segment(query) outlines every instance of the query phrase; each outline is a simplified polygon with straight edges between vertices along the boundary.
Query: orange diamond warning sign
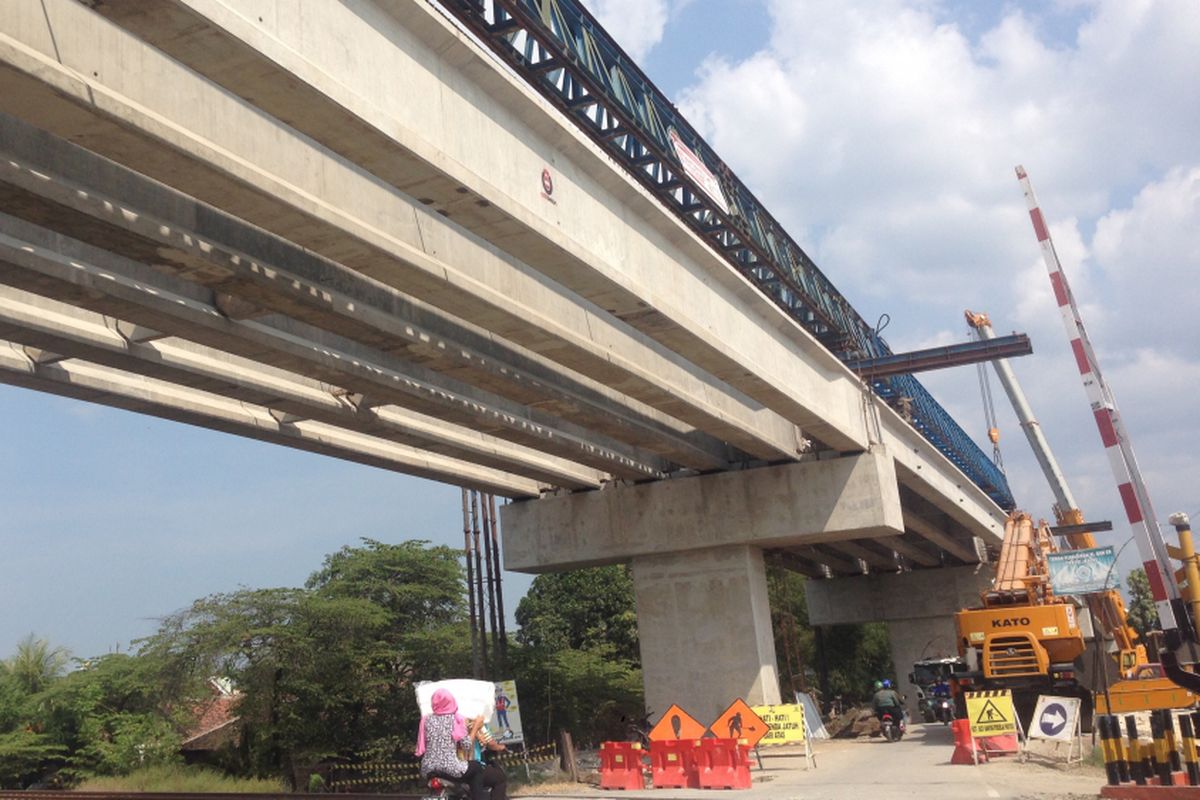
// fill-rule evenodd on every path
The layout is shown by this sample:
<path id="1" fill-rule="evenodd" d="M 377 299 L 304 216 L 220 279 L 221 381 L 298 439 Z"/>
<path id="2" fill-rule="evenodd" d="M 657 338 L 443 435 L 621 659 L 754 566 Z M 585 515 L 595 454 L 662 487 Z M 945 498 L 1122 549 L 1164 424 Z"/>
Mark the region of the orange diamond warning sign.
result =
<path id="1" fill-rule="evenodd" d="M 677 705 L 673 704 L 667 710 L 659 721 L 649 732 L 648 737 L 651 741 L 678 740 L 697 739 L 702 738 L 706 730 L 705 726 L 698 721 Z"/>
<path id="2" fill-rule="evenodd" d="M 718 738 L 744 739 L 750 747 L 755 747 L 769 729 L 767 723 L 752 710 L 742 699 L 738 699 L 726 709 L 710 727 L 710 731 Z"/>

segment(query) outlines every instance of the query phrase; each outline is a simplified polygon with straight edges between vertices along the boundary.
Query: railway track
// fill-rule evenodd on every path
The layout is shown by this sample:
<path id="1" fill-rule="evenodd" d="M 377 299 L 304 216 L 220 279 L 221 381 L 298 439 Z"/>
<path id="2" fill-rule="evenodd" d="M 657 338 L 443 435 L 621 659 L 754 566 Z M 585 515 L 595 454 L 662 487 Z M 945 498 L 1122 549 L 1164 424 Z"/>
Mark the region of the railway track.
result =
<path id="1" fill-rule="evenodd" d="M 428 795 L 420 792 L 403 794 L 394 793 L 364 794 L 338 793 L 321 794 L 311 793 L 215 793 L 107 791 L 31 790 L 0 790 L 0 800 L 218 800 L 420 800 Z"/>

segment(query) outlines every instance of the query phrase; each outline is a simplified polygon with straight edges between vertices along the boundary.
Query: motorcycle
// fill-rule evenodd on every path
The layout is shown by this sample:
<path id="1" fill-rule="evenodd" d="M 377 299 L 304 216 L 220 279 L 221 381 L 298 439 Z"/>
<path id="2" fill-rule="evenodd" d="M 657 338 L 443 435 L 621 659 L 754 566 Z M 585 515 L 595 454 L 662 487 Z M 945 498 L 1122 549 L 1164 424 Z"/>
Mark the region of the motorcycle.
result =
<path id="1" fill-rule="evenodd" d="M 896 742 L 901 739 L 905 731 L 905 724 L 902 714 L 895 718 L 892 713 L 884 710 L 881 720 L 881 728 L 884 739 L 888 742 Z"/>
<path id="2" fill-rule="evenodd" d="M 954 705 L 950 698 L 942 696 L 936 696 L 931 698 L 930 702 L 935 720 L 942 722 L 945 725 L 949 725 L 954 718 Z"/>
<path id="3" fill-rule="evenodd" d="M 653 712 L 648 712 L 642 717 L 635 719 L 622 715 L 621 721 L 625 727 L 626 736 L 627 740 L 641 745 L 644 750 L 648 751 L 650 743 L 649 734 L 653 726 L 650 721 Z"/>
<path id="4" fill-rule="evenodd" d="M 925 694 L 918 689 L 918 710 L 924 723 L 930 724 L 937 721 L 937 717 L 934 706 L 934 697 Z"/>
<path id="5" fill-rule="evenodd" d="M 436 777 L 429 777 L 428 782 L 428 793 L 423 800 L 469 800 L 471 795 L 469 786 L 465 783 L 450 781 Z"/>

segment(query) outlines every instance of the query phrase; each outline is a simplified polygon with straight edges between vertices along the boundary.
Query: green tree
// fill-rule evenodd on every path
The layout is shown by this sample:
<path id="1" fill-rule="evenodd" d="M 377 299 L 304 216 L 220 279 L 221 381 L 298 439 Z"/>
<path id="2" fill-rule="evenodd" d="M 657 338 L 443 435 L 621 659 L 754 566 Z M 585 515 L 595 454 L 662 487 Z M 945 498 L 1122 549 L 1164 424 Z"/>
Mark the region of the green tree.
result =
<path id="1" fill-rule="evenodd" d="M 815 651 L 813 631 L 809 628 L 806 598 L 804 591 L 805 577 L 775 564 L 767 564 L 768 595 L 771 612 L 779 681 L 785 699 L 794 691 L 810 691 L 815 677 Z"/>
<path id="2" fill-rule="evenodd" d="M 627 565 L 613 565 L 537 576 L 514 614 L 519 627 L 516 637 L 521 644 L 549 653 L 565 649 L 586 650 L 609 646 L 612 656 L 640 666 L 636 613 L 632 581 Z"/>
<path id="3" fill-rule="evenodd" d="M 51 767 L 65 762 L 66 748 L 45 734 L 37 733 L 27 727 L 0 733 L 0 788 L 24 788 L 28 783 L 44 774 Z"/>
<path id="4" fill-rule="evenodd" d="M 520 628 L 515 636 L 519 645 L 511 655 L 518 677 L 518 689 L 523 704 L 522 720 L 534 741 L 552 741 L 560 729 L 569 729 L 577 742 L 593 744 L 605 739 L 626 738 L 625 719 L 641 718 L 644 704 L 634 594 L 628 567 L 618 565 L 538 575 L 514 614 Z"/>
<path id="5" fill-rule="evenodd" d="M 1129 603 L 1127 615 L 1130 626 L 1136 631 L 1144 642 L 1148 633 L 1161 627 L 1159 621 L 1152 594 L 1144 568 L 1138 567 L 1130 572 L 1127 580 L 1129 596 Z"/>
<path id="6" fill-rule="evenodd" d="M 584 649 L 566 648 L 552 651 L 517 645 L 511 654 L 518 678 L 518 690 L 522 708 L 522 721 L 526 736 L 534 743 L 555 741 L 560 730 L 570 730 L 576 745 L 594 746 L 605 740 L 625 740 L 628 736 L 626 720 L 638 719 L 645 713 L 641 670 L 629 661 L 615 657 L 611 647 Z"/>
<path id="7" fill-rule="evenodd" d="M 872 693 L 873 682 L 884 677 L 895 678 L 892 667 L 890 645 L 886 623 L 868 623 L 859 625 L 841 625 L 827 627 L 824 637 L 830 694 L 861 700 L 867 700 Z"/>
<path id="8" fill-rule="evenodd" d="M 7 661 L 7 672 L 28 695 L 36 694 L 45 688 L 55 679 L 61 676 L 70 658 L 69 652 L 62 647 L 53 647 L 44 639 L 37 638 L 31 633 L 18 644 L 16 654 Z"/>
<path id="9" fill-rule="evenodd" d="M 768 593 L 772 614 L 779 677 L 784 694 L 790 689 L 812 690 L 817 682 L 821 655 L 818 651 L 818 640 L 809 622 L 804 587 L 808 579 L 777 564 L 767 563 Z M 865 699 L 870 696 L 873 682 L 883 677 L 896 677 L 892 673 L 890 644 L 885 623 L 828 626 L 821 637 L 830 695 L 856 699 Z"/>
<path id="10" fill-rule="evenodd" d="M 464 675 L 469 661 L 469 639 L 462 609 L 465 588 L 456 550 L 415 541 L 392 546 L 364 538 L 362 547 L 347 547 L 329 556 L 303 589 L 246 590 L 209 597 L 164 620 L 157 634 L 144 642 L 142 652 L 162 658 L 173 686 L 193 689 L 212 676 L 229 676 L 244 695 L 238 707 L 244 738 L 239 764 L 251 772 L 294 779 L 300 768 L 332 756 L 347 758 L 400 736 L 409 746 L 419 717 L 413 692 L 414 681 Z"/>
<path id="11" fill-rule="evenodd" d="M 5 662 L 0 661 L 0 733 L 12 730 L 17 726 L 24 714 L 24 708 L 28 695 L 12 675 Z"/>
<path id="12" fill-rule="evenodd" d="M 137 657 L 117 653 L 89 660 L 38 695 L 30 717 L 36 728 L 67 749 L 65 777 L 76 778 L 94 775 L 122 774 L 138 767 L 179 762 L 180 730 L 186 719 L 186 710 L 173 705 L 160 678 L 161 666 L 148 656 Z"/>

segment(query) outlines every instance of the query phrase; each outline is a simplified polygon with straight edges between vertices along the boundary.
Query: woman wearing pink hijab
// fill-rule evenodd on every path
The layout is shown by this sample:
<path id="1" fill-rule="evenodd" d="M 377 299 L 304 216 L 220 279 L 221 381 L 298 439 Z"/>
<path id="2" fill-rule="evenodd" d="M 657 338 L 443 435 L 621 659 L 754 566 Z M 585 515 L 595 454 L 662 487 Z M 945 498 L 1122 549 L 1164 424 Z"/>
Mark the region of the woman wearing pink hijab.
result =
<path id="1" fill-rule="evenodd" d="M 506 800 L 506 777 L 503 771 L 493 766 L 486 766 L 477 761 L 466 761 L 459 756 L 457 745 L 469 737 L 466 721 L 458 711 L 457 702 L 448 690 L 439 687 L 431 697 L 432 713 L 422 717 L 418 730 L 416 754 L 421 757 L 420 773 L 423 779 L 434 777 L 470 784 L 472 800 Z"/>

